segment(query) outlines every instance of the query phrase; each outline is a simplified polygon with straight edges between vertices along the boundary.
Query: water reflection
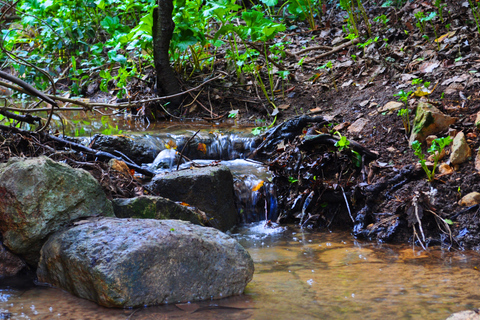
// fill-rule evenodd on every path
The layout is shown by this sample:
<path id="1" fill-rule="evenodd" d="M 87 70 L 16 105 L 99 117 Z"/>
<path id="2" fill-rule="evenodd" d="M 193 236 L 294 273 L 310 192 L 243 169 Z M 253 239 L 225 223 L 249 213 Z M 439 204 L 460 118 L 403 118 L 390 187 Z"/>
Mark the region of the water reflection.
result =
<path id="1" fill-rule="evenodd" d="M 152 307 L 133 310 L 106 309 L 86 300 L 76 298 L 65 292 L 54 288 L 0 289 L 0 319 L 47 319 L 275 319 L 444 319 L 451 313 L 480 306 L 477 284 L 480 280 L 480 258 L 476 252 L 448 252 L 437 249 L 427 251 L 413 250 L 411 246 L 370 243 L 356 240 L 349 233 L 316 233 L 305 230 L 275 226 L 267 227 L 263 221 L 238 230 L 232 235 L 246 247 L 255 261 L 255 274 L 244 295 L 227 299 L 197 303 Z"/>

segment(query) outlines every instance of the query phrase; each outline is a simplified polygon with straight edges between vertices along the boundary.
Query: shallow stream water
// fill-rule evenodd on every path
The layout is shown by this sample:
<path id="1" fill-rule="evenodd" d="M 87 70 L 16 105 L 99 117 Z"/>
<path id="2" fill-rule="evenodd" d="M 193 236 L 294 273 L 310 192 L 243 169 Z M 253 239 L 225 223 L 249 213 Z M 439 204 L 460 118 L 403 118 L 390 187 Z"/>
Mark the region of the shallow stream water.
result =
<path id="1" fill-rule="evenodd" d="M 255 273 L 252 281 L 248 285 L 244 295 L 226 299 L 195 303 L 122 310 L 103 308 L 92 302 L 75 297 L 59 289 L 42 287 L 6 288 L 0 284 L 0 319 L 360 319 L 444 319 L 454 312 L 479 307 L 480 291 L 477 286 L 480 281 L 480 255 L 475 252 L 448 252 L 434 248 L 424 251 L 404 245 L 392 245 L 356 240 L 348 233 L 313 232 L 292 227 L 266 228 L 261 221 L 241 229 L 232 235 L 249 251 L 255 263 Z"/>
<path id="2" fill-rule="evenodd" d="M 434 248 L 425 251 L 405 245 L 389 245 L 355 239 L 351 234 L 342 232 L 318 232 L 292 227 L 265 228 L 264 222 L 256 222 L 239 229 L 232 234 L 250 253 L 255 263 L 255 274 L 243 295 L 220 300 L 133 309 L 108 309 L 86 300 L 75 297 L 59 289 L 27 285 L 13 285 L 0 281 L 0 319 L 234 319 L 445 319 L 453 312 L 480 307 L 480 270 L 480 255 L 476 252 L 449 252 Z M 261 180 L 268 181 L 268 176 L 263 167 L 243 161 L 230 161 L 226 163 L 234 173 L 236 181 L 243 181 L 243 191 L 248 193 Z M 196 125 L 172 124 L 160 131 L 170 132 L 187 127 L 185 134 L 189 136 L 200 127 Z M 255 212 L 250 220 L 265 219 L 265 214 Z M 255 200 L 254 194 L 251 200 L 245 200 L 253 209 Z M 76 124 L 86 126 L 85 122 Z M 238 196 L 245 195 L 239 191 Z M 208 131 L 207 126 L 201 129 Z"/>

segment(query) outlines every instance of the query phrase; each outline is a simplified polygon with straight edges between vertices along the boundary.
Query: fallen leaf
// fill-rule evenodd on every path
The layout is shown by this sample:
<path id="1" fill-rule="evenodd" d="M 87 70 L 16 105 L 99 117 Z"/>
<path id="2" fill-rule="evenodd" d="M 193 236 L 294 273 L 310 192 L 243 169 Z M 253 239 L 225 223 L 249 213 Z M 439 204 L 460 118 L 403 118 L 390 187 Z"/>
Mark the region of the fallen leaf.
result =
<path id="1" fill-rule="evenodd" d="M 312 113 L 317 113 L 322 111 L 322 109 L 318 107 L 317 107 L 313 109 L 308 110 Z"/>
<path id="2" fill-rule="evenodd" d="M 257 184 L 257 185 L 252 188 L 252 192 L 253 190 L 254 192 L 257 191 L 263 186 L 264 182 L 263 180 L 261 181 Z"/>
<path id="3" fill-rule="evenodd" d="M 289 106 L 291 105 L 285 104 L 281 104 L 283 105 L 279 105 L 277 108 L 281 110 L 285 110 L 291 107 Z"/>
<path id="4" fill-rule="evenodd" d="M 202 152 L 202 153 L 206 154 L 207 151 L 206 144 L 203 143 L 199 143 L 197 147 L 197 150 Z"/>
<path id="5" fill-rule="evenodd" d="M 455 31 L 450 31 L 452 32 L 449 32 L 445 34 L 434 40 L 434 41 L 438 43 L 442 42 L 445 38 L 448 38 L 454 35 L 455 33 Z"/>
<path id="6" fill-rule="evenodd" d="M 188 207 L 191 206 L 189 204 L 184 202 L 180 202 L 180 205 Z"/>
<path id="7" fill-rule="evenodd" d="M 165 145 L 166 148 L 169 149 L 175 149 L 177 148 L 176 143 L 174 140 L 169 140 Z"/>
<path id="8" fill-rule="evenodd" d="M 436 61 L 431 61 L 433 62 L 424 62 L 424 63 L 420 65 L 419 70 L 420 72 L 425 73 L 429 73 L 433 71 L 435 69 L 440 65 L 440 62 Z"/>

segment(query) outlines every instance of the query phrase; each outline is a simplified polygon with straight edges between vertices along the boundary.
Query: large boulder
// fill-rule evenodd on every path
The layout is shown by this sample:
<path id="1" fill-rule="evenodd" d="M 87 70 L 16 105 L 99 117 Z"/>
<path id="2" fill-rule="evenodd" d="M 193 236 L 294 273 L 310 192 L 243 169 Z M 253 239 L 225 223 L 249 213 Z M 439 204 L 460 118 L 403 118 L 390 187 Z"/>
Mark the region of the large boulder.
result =
<path id="1" fill-rule="evenodd" d="M 106 307 L 134 307 L 221 298 L 242 293 L 248 282 L 252 279 L 254 268 L 253 262 L 247 251 L 234 239 L 216 229 L 194 225 L 188 222 L 172 220 L 99 218 L 91 218 L 85 221 L 80 221 L 73 228 L 53 234 L 42 248 L 42 255 L 37 272 L 38 280 L 66 290 L 77 296 L 94 301 Z"/>
<path id="2" fill-rule="evenodd" d="M 457 119 L 453 117 L 444 114 L 438 109 L 432 105 L 428 103 L 423 102 L 419 102 L 417 108 L 412 130 L 409 142 L 410 146 L 415 140 L 417 140 L 422 143 L 425 141 L 426 137 L 430 135 L 439 133 L 448 129 L 449 126 L 455 123 Z"/>
<path id="3" fill-rule="evenodd" d="M 31 159 L 13 158 L 6 163 L 0 165 L 0 231 L 3 235 L 4 245 L 14 253 L 24 258 L 29 265 L 36 266 L 40 256 L 40 250 L 49 235 L 66 226 L 73 220 L 83 217 L 102 215 L 113 216 L 113 209 L 111 203 L 98 183 L 87 171 L 72 168 L 68 165 L 56 162 L 46 157 L 30 158 Z"/>
<path id="4" fill-rule="evenodd" d="M 223 166 L 213 166 L 176 171 L 171 172 L 164 175 L 158 175 L 153 178 L 150 187 L 161 196 L 176 201 L 181 201 L 196 207 L 205 212 L 209 221 L 210 225 L 222 231 L 226 231 L 232 228 L 236 223 L 238 219 L 237 212 L 234 201 L 234 196 L 233 177 L 230 171 L 227 167 Z"/>
<path id="5" fill-rule="evenodd" d="M 121 218 L 159 219 L 175 219 L 189 221 L 195 224 L 202 225 L 206 217 L 202 217 L 202 214 L 195 212 L 187 207 L 165 198 L 153 196 L 139 196 L 139 197 L 124 199 L 113 199 L 112 203 L 114 211 L 116 217 Z"/>

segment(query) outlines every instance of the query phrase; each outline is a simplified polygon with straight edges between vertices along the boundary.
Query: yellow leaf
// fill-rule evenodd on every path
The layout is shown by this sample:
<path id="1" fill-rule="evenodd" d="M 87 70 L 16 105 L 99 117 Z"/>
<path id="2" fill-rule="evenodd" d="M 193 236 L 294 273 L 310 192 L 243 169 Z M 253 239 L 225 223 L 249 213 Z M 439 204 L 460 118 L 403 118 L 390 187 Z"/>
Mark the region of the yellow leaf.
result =
<path id="1" fill-rule="evenodd" d="M 417 90 L 412 94 L 418 97 L 427 96 L 425 95 L 430 95 L 435 89 L 438 84 L 438 82 L 431 91 L 430 91 L 424 87 L 417 87 Z"/>
<path id="2" fill-rule="evenodd" d="M 202 153 L 206 154 L 207 150 L 206 148 L 206 144 L 203 143 L 199 143 L 197 147 L 197 150 L 202 152 Z"/>
<path id="3" fill-rule="evenodd" d="M 252 187 L 252 191 L 257 191 L 263 186 L 264 182 L 263 180 L 261 181 L 255 186 L 254 187 L 253 189 Z"/>
<path id="4" fill-rule="evenodd" d="M 448 33 L 443 35 L 436 39 L 434 41 L 438 43 L 442 42 L 445 38 L 448 38 L 454 35 L 455 33 L 455 31 L 450 31 L 452 32 L 448 32 Z"/>
<path id="5" fill-rule="evenodd" d="M 174 140 L 169 140 L 165 145 L 166 148 L 169 149 L 175 149 L 177 148 L 176 143 Z"/>

